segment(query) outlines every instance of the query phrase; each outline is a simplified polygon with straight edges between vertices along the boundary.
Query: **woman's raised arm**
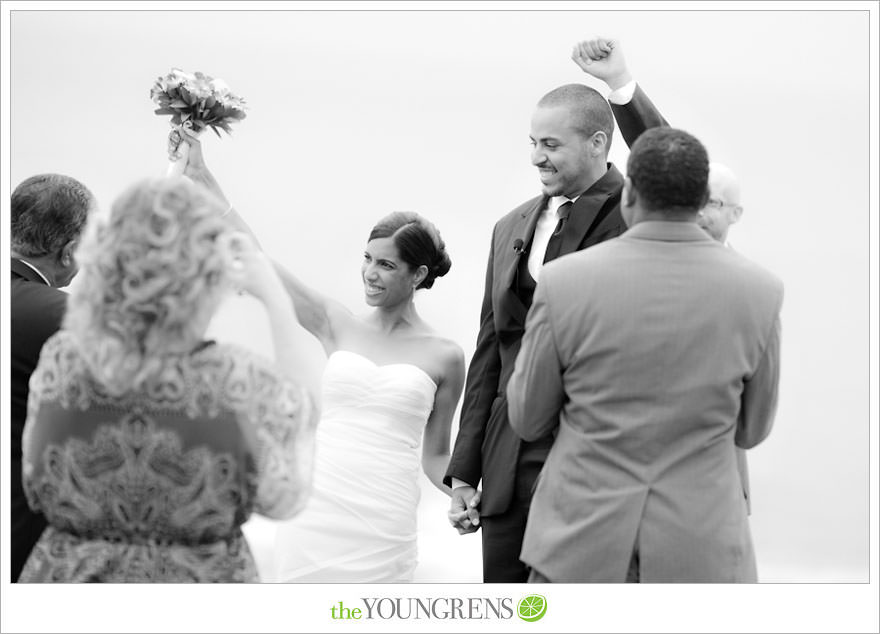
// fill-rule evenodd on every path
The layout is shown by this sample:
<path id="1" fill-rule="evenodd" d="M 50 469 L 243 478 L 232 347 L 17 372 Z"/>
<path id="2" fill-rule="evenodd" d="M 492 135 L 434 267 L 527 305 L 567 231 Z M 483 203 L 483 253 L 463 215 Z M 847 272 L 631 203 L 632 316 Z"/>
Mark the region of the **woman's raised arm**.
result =
<path id="1" fill-rule="evenodd" d="M 349 310 L 339 303 L 324 296 L 303 283 L 287 269 L 273 260 L 273 265 L 294 305 L 298 320 L 302 326 L 318 339 L 328 354 L 337 348 L 338 334 L 354 319 Z M 206 165 L 199 139 L 185 130 L 185 139 L 190 147 L 184 172 L 185 176 L 204 187 L 227 206 L 224 216 L 234 227 L 250 236 L 255 244 L 259 246 L 259 242 L 249 225 L 227 199 L 218 182 Z"/>

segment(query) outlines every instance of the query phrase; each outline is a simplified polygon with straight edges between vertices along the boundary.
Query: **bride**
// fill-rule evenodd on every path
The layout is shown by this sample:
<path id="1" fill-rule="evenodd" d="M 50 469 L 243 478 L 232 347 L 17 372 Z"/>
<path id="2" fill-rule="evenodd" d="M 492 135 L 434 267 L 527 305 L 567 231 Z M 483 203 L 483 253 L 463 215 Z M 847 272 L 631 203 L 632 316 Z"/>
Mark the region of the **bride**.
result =
<path id="1" fill-rule="evenodd" d="M 441 482 L 448 464 L 451 421 L 463 387 L 465 371 L 463 351 L 456 343 L 437 334 L 415 311 L 415 290 L 431 288 L 436 278 L 445 275 L 452 264 L 435 226 L 414 212 L 395 212 L 378 221 L 368 237 L 361 269 L 366 304 L 373 309 L 362 315 L 353 314 L 341 304 L 314 291 L 281 267 L 277 267 L 302 325 L 320 341 L 328 357 L 322 384 L 322 414 L 317 433 L 313 492 L 304 510 L 294 520 L 279 524 L 274 552 L 278 581 L 352 583 L 411 582 L 417 562 L 417 508 L 419 500 L 418 470 L 420 465 L 431 482 L 447 495 L 451 491 Z M 226 200 L 217 183 L 205 165 L 198 140 L 189 136 L 190 150 L 185 174 Z"/>

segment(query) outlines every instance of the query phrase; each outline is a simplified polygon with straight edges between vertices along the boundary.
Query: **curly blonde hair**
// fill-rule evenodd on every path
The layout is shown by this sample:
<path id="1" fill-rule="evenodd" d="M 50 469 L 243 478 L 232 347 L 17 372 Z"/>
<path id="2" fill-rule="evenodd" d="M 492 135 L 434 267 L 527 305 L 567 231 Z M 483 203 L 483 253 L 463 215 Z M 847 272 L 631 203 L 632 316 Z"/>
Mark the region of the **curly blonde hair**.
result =
<path id="1" fill-rule="evenodd" d="M 129 188 L 114 203 L 108 220 L 95 219 L 90 222 L 76 257 L 80 264 L 79 285 L 71 295 L 64 326 L 75 335 L 94 377 L 110 392 L 116 394 L 139 389 L 162 369 L 169 355 L 189 352 L 198 344 L 211 317 L 231 286 L 225 257 L 217 241 L 234 230 L 222 217 L 223 204 L 206 190 L 183 178 L 143 180 Z"/>

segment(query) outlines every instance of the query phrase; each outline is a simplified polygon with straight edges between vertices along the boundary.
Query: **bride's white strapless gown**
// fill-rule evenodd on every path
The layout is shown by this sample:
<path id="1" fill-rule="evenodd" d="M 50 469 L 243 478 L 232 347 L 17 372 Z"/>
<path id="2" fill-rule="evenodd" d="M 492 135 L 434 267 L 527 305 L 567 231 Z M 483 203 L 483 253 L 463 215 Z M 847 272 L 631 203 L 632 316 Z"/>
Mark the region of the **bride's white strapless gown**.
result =
<path id="1" fill-rule="evenodd" d="M 292 519 L 279 524 L 275 544 L 276 569 L 278 581 L 314 583 L 374 583 L 411 581 L 417 562 L 417 514 L 422 435 L 433 406 L 437 385 L 423 370 L 412 364 L 379 365 L 356 353 L 338 350 L 329 356 L 322 383 L 322 415 L 317 431 L 313 490 L 304 510 Z"/>

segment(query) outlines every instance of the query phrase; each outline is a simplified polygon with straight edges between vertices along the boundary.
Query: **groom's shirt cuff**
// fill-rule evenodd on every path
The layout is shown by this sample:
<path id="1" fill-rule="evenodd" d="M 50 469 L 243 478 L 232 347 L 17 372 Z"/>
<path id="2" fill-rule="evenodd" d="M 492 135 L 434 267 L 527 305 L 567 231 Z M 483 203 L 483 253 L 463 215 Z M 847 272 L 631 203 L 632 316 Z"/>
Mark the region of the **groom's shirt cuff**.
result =
<path id="1" fill-rule="evenodd" d="M 616 105 L 624 105 L 628 103 L 632 100 L 637 84 L 634 79 L 608 94 L 608 100 L 609 102 Z"/>
<path id="2" fill-rule="evenodd" d="M 453 477 L 451 478 L 452 488 L 453 490 L 462 486 L 472 486 L 468 484 L 468 483 L 458 479 L 458 478 Z"/>

